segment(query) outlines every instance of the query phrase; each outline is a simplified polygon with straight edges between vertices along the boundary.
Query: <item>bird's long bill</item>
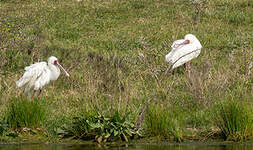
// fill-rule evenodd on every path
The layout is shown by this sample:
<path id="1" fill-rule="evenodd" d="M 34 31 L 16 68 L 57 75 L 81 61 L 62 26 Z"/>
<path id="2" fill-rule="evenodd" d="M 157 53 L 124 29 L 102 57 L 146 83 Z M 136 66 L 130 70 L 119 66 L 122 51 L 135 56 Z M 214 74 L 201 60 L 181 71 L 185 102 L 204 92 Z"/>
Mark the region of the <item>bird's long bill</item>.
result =
<path id="1" fill-rule="evenodd" d="M 70 77 L 68 76 L 70 76 L 68 72 L 58 63 L 56 64 L 65 72 L 66 76 Z"/>
<path id="2" fill-rule="evenodd" d="M 185 45 L 190 43 L 190 40 L 184 40 L 184 41 L 178 44 L 176 44 L 172 47 L 174 48 L 177 48 L 182 45 Z"/>
<path id="3" fill-rule="evenodd" d="M 189 44 L 190 42 L 190 40 L 186 40 L 183 42 L 179 44 L 182 45 Z"/>

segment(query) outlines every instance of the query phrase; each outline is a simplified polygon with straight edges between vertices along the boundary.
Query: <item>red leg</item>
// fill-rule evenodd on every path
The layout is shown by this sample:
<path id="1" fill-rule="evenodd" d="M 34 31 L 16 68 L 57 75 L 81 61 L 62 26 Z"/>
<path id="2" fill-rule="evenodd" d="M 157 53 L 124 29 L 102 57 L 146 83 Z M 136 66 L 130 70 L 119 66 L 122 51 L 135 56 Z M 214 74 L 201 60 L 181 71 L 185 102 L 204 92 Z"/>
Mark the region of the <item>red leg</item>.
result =
<path id="1" fill-rule="evenodd" d="M 40 99 L 40 95 L 41 97 L 42 90 L 40 89 L 38 96 L 38 102 Z"/>
<path id="2" fill-rule="evenodd" d="M 191 69 L 190 62 L 190 60 L 187 64 L 187 68 L 189 76 L 190 76 Z"/>
<path id="3" fill-rule="evenodd" d="M 188 69 L 189 72 L 191 68 L 190 65 L 190 60 L 187 65 Z"/>
<path id="4" fill-rule="evenodd" d="M 33 100 L 36 92 L 36 90 L 34 90 L 32 98 Z"/>

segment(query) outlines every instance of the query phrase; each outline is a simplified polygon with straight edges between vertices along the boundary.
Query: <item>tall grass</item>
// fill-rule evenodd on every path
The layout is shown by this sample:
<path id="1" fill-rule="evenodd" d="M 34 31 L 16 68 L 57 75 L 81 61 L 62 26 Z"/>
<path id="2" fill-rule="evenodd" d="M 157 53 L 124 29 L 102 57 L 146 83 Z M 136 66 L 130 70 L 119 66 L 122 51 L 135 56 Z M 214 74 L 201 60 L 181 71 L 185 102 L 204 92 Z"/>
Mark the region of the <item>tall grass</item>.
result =
<path id="1" fill-rule="evenodd" d="M 2 123 L 0 121 L 0 135 L 4 135 L 3 134 L 5 130 L 5 129 Z"/>
<path id="2" fill-rule="evenodd" d="M 36 100 L 32 101 L 29 101 L 25 99 L 19 98 L 13 98 L 9 103 L 7 107 L 7 109 L 4 116 L 6 122 L 9 127 L 13 129 L 18 129 L 26 127 L 29 128 L 33 128 L 42 127 L 44 122 L 46 118 L 46 108 Z"/>
<path id="3" fill-rule="evenodd" d="M 247 106 L 243 105 L 237 101 L 231 100 L 230 101 L 226 100 L 225 102 L 222 102 L 218 104 L 216 115 L 216 124 L 220 129 L 225 139 L 239 141 L 247 139 L 247 137 L 251 135 L 252 137 L 253 125 L 253 119 Z"/>
<path id="4" fill-rule="evenodd" d="M 173 111 L 167 110 L 160 106 L 152 106 L 148 108 L 146 116 L 146 129 L 148 134 L 154 135 L 161 136 L 166 138 L 173 137 L 175 141 L 179 141 L 179 142 L 183 140 L 182 133 L 183 133 L 181 127 L 182 121 L 179 116 L 179 115 L 173 113 Z"/>

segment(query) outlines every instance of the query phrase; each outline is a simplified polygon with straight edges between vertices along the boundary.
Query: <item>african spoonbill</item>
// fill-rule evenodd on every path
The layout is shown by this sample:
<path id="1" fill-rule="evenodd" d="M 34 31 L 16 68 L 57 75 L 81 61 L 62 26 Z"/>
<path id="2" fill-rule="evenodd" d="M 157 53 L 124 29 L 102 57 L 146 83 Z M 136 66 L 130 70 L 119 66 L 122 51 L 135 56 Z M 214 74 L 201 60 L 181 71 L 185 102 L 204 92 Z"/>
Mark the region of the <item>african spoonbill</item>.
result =
<path id="1" fill-rule="evenodd" d="M 202 46 L 197 38 L 192 34 L 188 34 L 186 35 L 185 35 L 184 39 L 182 39 L 174 41 L 171 47 L 171 51 L 166 55 L 165 59 L 171 66 L 171 70 L 180 66 L 186 63 L 187 63 L 187 69 L 189 73 L 190 71 L 190 61 L 195 58 L 200 54 Z"/>
<path id="2" fill-rule="evenodd" d="M 24 91 L 25 93 L 30 92 L 31 88 L 32 89 L 34 90 L 32 98 L 33 98 L 37 90 L 38 91 L 39 89 L 38 99 L 39 101 L 42 90 L 42 88 L 46 85 L 51 81 L 57 80 L 60 74 L 60 68 L 65 72 L 66 76 L 70 76 L 69 75 L 65 69 L 59 64 L 58 59 L 54 56 L 52 56 L 48 58 L 48 63 L 44 62 L 38 62 L 26 67 L 25 68 L 25 72 L 21 78 L 16 82 L 17 87 L 21 87 Z"/>

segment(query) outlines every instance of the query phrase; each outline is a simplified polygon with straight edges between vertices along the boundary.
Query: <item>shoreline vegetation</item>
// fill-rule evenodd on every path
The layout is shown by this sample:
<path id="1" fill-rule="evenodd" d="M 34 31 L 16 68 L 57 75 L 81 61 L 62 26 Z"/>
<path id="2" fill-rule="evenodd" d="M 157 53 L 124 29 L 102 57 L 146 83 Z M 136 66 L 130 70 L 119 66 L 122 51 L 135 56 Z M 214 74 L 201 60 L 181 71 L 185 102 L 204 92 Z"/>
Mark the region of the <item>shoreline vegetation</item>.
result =
<path id="1" fill-rule="evenodd" d="M 157 0 L 138 0 L 118 1 L 104 0 L 100 1 L 86 0 L 0 0 L 0 143 L 75 143 L 92 142 L 103 143 L 126 142 L 155 142 L 159 141 L 180 142 L 200 141 L 207 142 L 253 142 L 253 48 L 253 3 L 249 0 Z M 61 75 L 57 81 L 51 83 L 43 90 L 40 102 L 35 99 L 30 101 L 14 83 L 20 78 L 24 71 L 24 67 L 39 61 L 46 61 L 48 56 L 56 56 L 70 74 L 70 79 Z M 199 39 L 203 47 L 200 56 L 192 61 L 191 76 L 186 73 L 183 67 L 176 68 L 173 72 L 166 71 L 169 66 L 165 61 L 165 56 L 170 50 L 170 46 L 174 40 L 183 38 L 186 33 L 192 33 Z"/>

